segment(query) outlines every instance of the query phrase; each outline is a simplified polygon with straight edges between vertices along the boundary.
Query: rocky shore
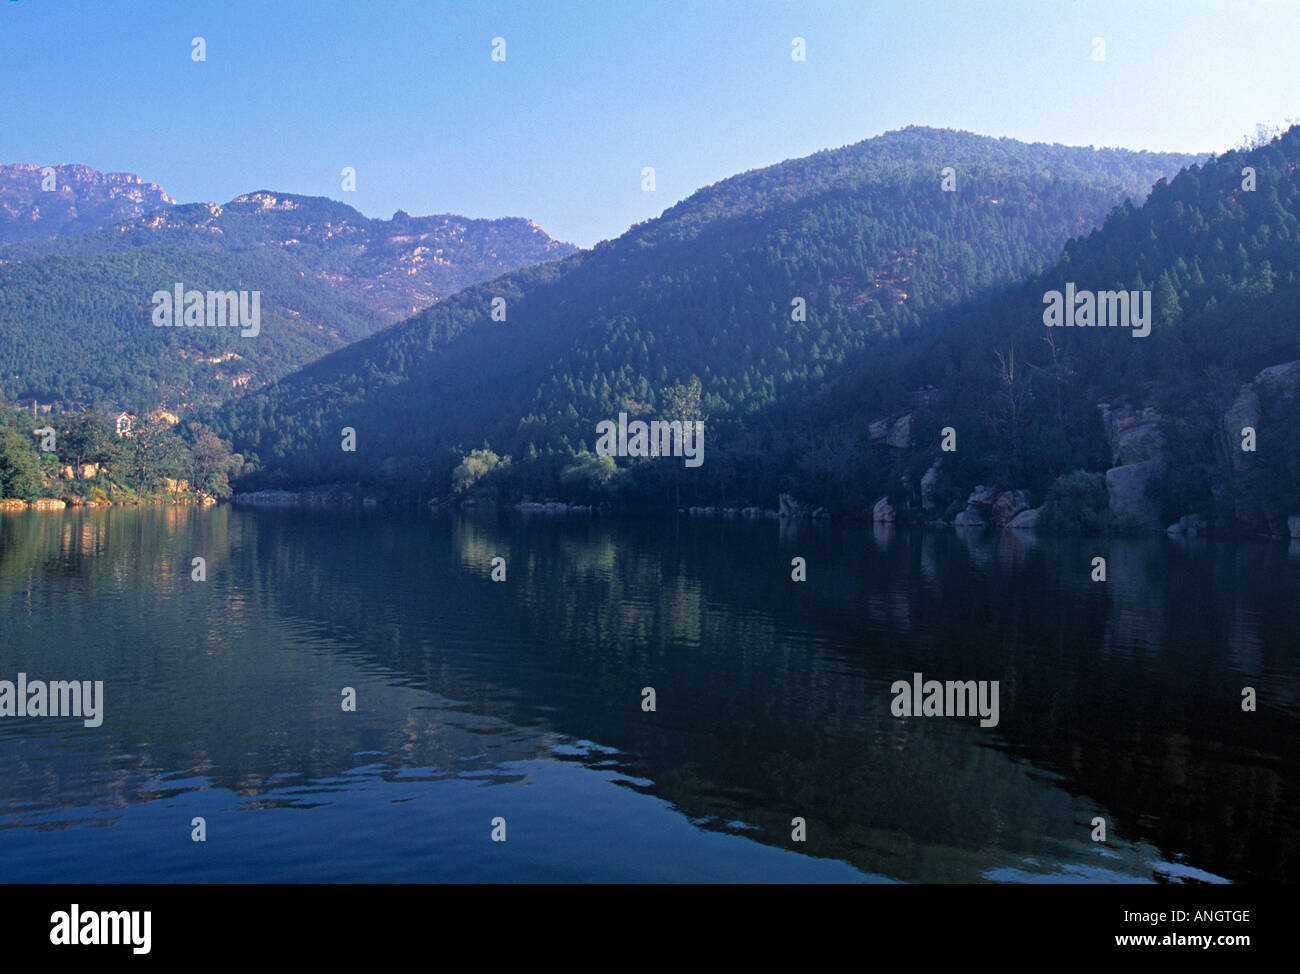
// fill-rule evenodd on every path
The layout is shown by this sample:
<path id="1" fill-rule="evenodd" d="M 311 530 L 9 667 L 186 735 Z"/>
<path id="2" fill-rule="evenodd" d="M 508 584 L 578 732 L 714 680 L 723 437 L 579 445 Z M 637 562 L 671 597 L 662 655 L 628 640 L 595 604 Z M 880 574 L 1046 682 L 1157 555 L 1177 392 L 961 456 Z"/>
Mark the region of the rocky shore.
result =
<path id="1" fill-rule="evenodd" d="M 63 510 L 67 508 L 95 508 L 133 506 L 168 505 L 187 505 L 210 506 L 217 503 L 216 498 L 206 495 L 195 497 L 178 497 L 170 494 L 163 497 L 139 498 L 128 500 L 87 499 L 75 497 L 63 498 L 39 498 L 30 502 L 16 498 L 0 499 L 0 511 L 48 511 Z"/>

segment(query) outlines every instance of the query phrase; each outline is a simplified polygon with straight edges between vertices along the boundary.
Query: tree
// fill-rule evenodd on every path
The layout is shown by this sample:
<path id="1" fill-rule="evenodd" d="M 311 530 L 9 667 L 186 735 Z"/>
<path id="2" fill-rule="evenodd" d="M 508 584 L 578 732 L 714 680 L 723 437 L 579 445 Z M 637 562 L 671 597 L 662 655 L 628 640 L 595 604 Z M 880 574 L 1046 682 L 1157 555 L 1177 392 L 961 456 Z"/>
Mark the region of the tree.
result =
<path id="1" fill-rule="evenodd" d="M 11 498 L 32 499 L 38 495 L 42 486 L 39 459 L 31 437 L 10 426 L 0 427 L 0 497 Z"/>
<path id="2" fill-rule="evenodd" d="M 680 421 L 684 424 L 696 421 L 703 423 L 707 418 L 703 411 L 702 402 L 702 383 L 698 377 L 693 376 L 687 384 L 678 383 L 664 392 L 664 403 L 670 419 Z M 680 485 L 681 467 L 673 466 L 673 501 L 675 506 L 680 505 Z"/>
<path id="3" fill-rule="evenodd" d="M 165 477 L 179 478 L 185 471 L 187 460 L 185 445 L 175 434 L 169 424 L 160 419 L 148 421 L 132 430 L 130 435 L 119 438 L 111 450 L 110 461 L 114 477 L 139 493 L 159 487 Z"/>
<path id="4" fill-rule="evenodd" d="M 693 376 L 687 384 L 678 383 L 664 391 L 664 404 L 670 418 L 684 422 L 691 421 L 703 421 L 707 419 L 702 410 L 702 383 L 698 377 Z"/>
<path id="5" fill-rule="evenodd" d="M 1011 474 L 1018 478 L 1021 473 L 1022 444 L 1020 427 L 1023 410 L 1031 394 L 1024 369 L 1017 364 L 1015 350 L 1013 345 L 1005 355 L 999 350 L 995 350 L 998 383 L 1001 388 L 1001 394 L 994 404 L 992 419 L 994 427 L 1010 442 Z"/>
<path id="6" fill-rule="evenodd" d="M 487 447 L 471 451 L 452 472 L 452 490 L 458 494 L 465 493 L 490 474 L 508 465 L 510 461 L 509 457 L 500 457 Z"/>
<path id="7" fill-rule="evenodd" d="M 612 456 L 598 456 L 589 452 L 583 451 L 578 453 L 572 462 L 561 470 L 559 476 L 561 483 L 578 490 L 583 496 L 583 500 L 607 499 L 615 495 L 621 482 L 626 476 L 626 471 L 619 468 Z"/>
<path id="8" fill-rule="evenodd" d="M 60 452 L 65 460 L 79 473 L 83 464 L 102 463 L 108 461 L 115 439 L 115 431 L 112 419 L 100 410 L 93 409 L 82 413 L 72 415 L 66 422 L 66 427 L 59 440 Z"/>
<path id="9" fill-rule="evenodd" d="M 1159 278 L 1156 287 L 1154 296 L 1155 306 L 1153 310 L 1158 320 L 1163 326 L 1168 327 L 1176 323 L 1182 316 L 1182 311 L 1177 294 L 1167 273 L 1162 273 Z"/>
<path id="10" fill-rule="evenodd" d="M 224 497 L 230 495 L 229 477 L 241 469 L 244 459 L 240 454 L 233 453 L 229 443 L 220 439 L 210 428 L 198 423 L 190 423 L 188 428 L 193 440 L 190 446 L 190 482 L 194 490 L 216 497 Z"/>

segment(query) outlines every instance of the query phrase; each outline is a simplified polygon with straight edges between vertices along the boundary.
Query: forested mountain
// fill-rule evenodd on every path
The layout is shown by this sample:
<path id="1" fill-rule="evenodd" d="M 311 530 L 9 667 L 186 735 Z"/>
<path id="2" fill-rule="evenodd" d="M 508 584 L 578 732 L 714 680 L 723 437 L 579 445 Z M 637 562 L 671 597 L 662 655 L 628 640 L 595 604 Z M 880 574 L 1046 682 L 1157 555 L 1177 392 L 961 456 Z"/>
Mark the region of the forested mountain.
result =
<path id="1" fill-rule="evenodd" d="M 44 166 L 21 164 L 0 164 L 0 246 L 18 241 L 45 240 L 82 234 L 172 205 L 174 201 L 158 186 L 129 173 L 103 173 L 82 165 Z"/>
<path id="2" fill-rule="evenodd" d="M 23 245 L 0 249 L 0 261 L 27 259 L 54 254 L 87 256 L 142 248 L 248 250 L 264 248 L 282 251 L 301 263 L 305 270 L 335 286 L 348 297 L 359 298 L 389 321 L 397 321 L 465 287 L 520 267 L 566 256 L 576 248 L 552 239 L 539 226 L 523 218 L 471 219 L 449 214 L 415 217 L 399 210 L 391 220 L 369 219 L 351 207 L 327 198 L 260 191 L 243 195 L 224 205 L 201 203 L 173 206 L 73 239 Z"/>
<path id="3" fill-rule="evenodd" d="M 326 199 L 257 191 L 222 206 L 211 204 L 172 205 L 77 237 L 26 241 L 0 248 L 0 396 L 9 401 L 34 399 L 70 409 L 95 403 L 142 413 L 160 405 L 178 412 L 197 412 L 272 380 L 466 286 L 521 266 L 562 256 L 574 251 L 524 219 L 474 220 L 448 215 L 415 218 L 400 212 L 391 220 L 370 220 L 348 206 Z M 237 330 L 153 327 L 151 296 L 180 282 L 188 289 L 260 291 L 263 324 L 257 337 L 241 338 Z"/>
<path id="4" fill-rule="evenodd" d="M 31 400 L 67 407 L 97 403 L 142 414 L 160 405 L 180 414 L 214 406 L 246 388 L 274 378 L 368 334 L 385 324 L 380 314 L 310 273 L 288 254 L 267 248 L 245 250 L 141 248 L 93 256 L 55 256 L 0 265 L 0 388 L 6 401 Z M 170 291 L 178 281 L 190 290 L 260 290 L 260 329 L 256 337 L 241 337 L 240 329 L 227 327 L 154 327 L 151 297 L 158 290 Z"/>
<path id="5" fill-rule="evenodd" d="M 1193 157 L 1020 143 L 943 130 L 911 128 L 724 180 L 594 250 L 480 284 L 241 401 L 226 417 L 239 449 L 257 454 L 265 471 L 247 485 L 359 481 L 409 494 L 445 492 L 466 451 L 488 445 L 478 459 L 492 469 L 494 454 L 513 458 L 492 475 L 502 487 L 531 493 L 608 491 L 614 479 L 627 497 L 773 502 L 776 488 L 796 487 L 845 499 L 844 485 L 870 476 L 843 445 L 781 441 L 816 405 L 810 398 L 850 365 L 894 356 L 971 302 L 1049 265 L 1069 238 L 1093 229 L 1125 198 L 1143 199 L 1153 183 L 1194 161 Z M 649 419 L 707 415 L 706 462 L 696 470 L 665 460 L 594 464 L 586 474 L 578 454 L 595 446 L 595 424 L 623 412 Z M 343 426 L 357 431 L 356 452 L 339 449 Z M 885 401 L 905 388 L 891 378 Z"/>
<path id="6" fill-rule="evenodd" d="M 1071 242 L 1053 267 L 983 307 L 948 317 L 937 331 L 890 357 L 855 361 L 796 423 L 849 443 L 869 488 L 850 496 L 889 492 L 897 504 L 921 505 L 920 480 L 935 459 L 942 458 L 934 488 L 947 504 L 980 483 L 1029 488 L 1041 499 L 1070 491 L 1110 491 L 1110 508 L 1162 526 L 1188 516 L 1223 527 L 1286 534 L 1288 517 L 1300 511 L 1300 137 L 1299 126 L 1250 151 L 1233 151 L 1157 183 L 1144 206 L 1121 206 L 1100 229 Z M 1079 290 L 1150 290 L 1152 297 L 1151 332 L 1139 339 L 1123 327 L 1044 327 L 1045 295 L 1072 284 Z M 868 446 L 862 423 L 874 415 L 907 420 L 913 434 L 905 450 Z M 943 425 L 958 429 L 958 449 L 949 455 L 938 448 Z M 919 408 L 899 392 L 933 386 Z"/>

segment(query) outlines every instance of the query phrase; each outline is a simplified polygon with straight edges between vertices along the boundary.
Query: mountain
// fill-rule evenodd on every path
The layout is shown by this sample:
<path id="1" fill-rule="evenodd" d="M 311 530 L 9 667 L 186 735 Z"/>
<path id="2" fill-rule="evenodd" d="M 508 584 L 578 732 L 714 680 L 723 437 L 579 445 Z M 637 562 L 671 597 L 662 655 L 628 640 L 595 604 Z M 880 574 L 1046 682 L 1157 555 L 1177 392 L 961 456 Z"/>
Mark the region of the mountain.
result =
<path id="1" fill-rule="evenodd" d="M 768 501 L 791 484 L 857 476 L 836 444 L 776 439 L 840 373 L 864 359 L 887 361 L 962 309 L 1049 265 L 1069 239 L 1097 227 L 1114 207 L 1196 160 L 1194 156 L 1028 144 L 944 130 L 911 128 L 723 180 L 617 238 L 553 264 L 521 270 L 472 287 L 402 323 L 317 362 L 234 405 L 224 420 L 242 450 L 258 455 L 264 470 L 248 486 L 357 481 L 409 495 L 448 490 L 453 468 L 476 446 L 513 458 L 493 475 L 503 488 L 530 493 L 592 493 L 618 478 L 627 497 Z M 651 419 L 689 408 L 698 381 L 698 415 L 708 415 L 708 460 L 695 471 L 675 462 L 639 461 L 584 476 L 574 457 L 595 445 L 595 425 L 622 412 Z M 347 425 L 358 431 L 356 452 L 340 450 L 339 430 Z M 886 398 L 905 389 L 890 379 L 880 393 Z"/>
<path id="2" fill-rule="evenodd" d="M 347 205 L 326 199 L 258 191 L 225 204 L 172 204 L 144 213 L 139 210 L 153 198 L 145 192 L 129 218 L 74 237 L 56 236 L 45 203 L 30 205 L 45 236 L 0 247 L 0 396 L 75 406 L 99 402 L 139 413 L 163 405 L 176 412 L 202 411 L 285 374 L 469 285 L 521 266 L 565 256 L 575 250 L 524 219 L 477 220 L 449 215 L 413 217 L 399 211 L 392 220 L 369 219 Z M 160 329 L 151 325 L 152 296 L 179 283 L 187 289 L 259 291 L 264 325 L 256 337 L 242 338 L 236 329 Z M 4 187 L 28 186 L 33 167 L 6 167 Z M 142 186 L 134 177 L 104 176 L 82 167 L 61 167 L 82 173 L 85 185 L 98 185 L 93 177 Z M 79 224 L 64 221 L 60 233 Z"/>
<path id="3" fill-rule="evenodd" d="M 309 273 L 286 253 L 265 248 L 238 251 L 141 248 L 92 256 L 56 256 L 0 265 L 0 387 L 5 399 L 58 404 L 64 408 L 95 403 L 140 414 L 161 406 L 180 415 L 215 406 L 241 391 L 288 372 L 383 327 L 384 319 L 374 310 Z M 172 290 L 178 281 L 188 289 L 260 292 L 260 325 L 257 336 L 243 337 L 237 328 L 161 328 L 151 323 L 153 293 Z"/>
<path id="4" fill-rule="evenodd" d="M 174 200 L 158 186 L 129 173 L 103 173 L 82 165 L 61 165 L 49 167 L 21 163 L 0 165 L 0 246 L 18 241 L 54 239 L 87 233 L 105 226 L 129 220 L 174 204 Z"/>
<path id="5" fill-rule="evenodd" d="M 284 251 L 312 274 L 365 303 L 389 321 L 397 321 L 461 289 L 513 269 L 567 256 L 577 248 L 553 239 L 534 223 L 521 218 L 473 219 L 447 214 L 415 218 L 400 210 L 389 220 L 367 218 L 351 207 L 327 198 L 262 191 L 245 194 L 226 204 L 185 204 L 158 210 L 78 238 L 0 249 L 0 260 L 29 259 L 55 254 L 94 255 L 143 248 L 247 250 L 260 247 Z"/>
<path id="6" fill-rule="evenodd" d="M 1028 490 L 1076 528 L 1107 519 L 1137 527 L 1213 527 L 1286 536 L 1300 501 L 1300 126 L 1262 145 L 1221 155 L 1156 184 L 1143 206 L 1123 205 L 1094 232 L 1069 242 L 1053 266 L 968 314 L 956 316 L 888 362 L 863 360 L 841 375 L 799 422 L 844 439 L 859 456 L 871 457 L 869 490 L 889 495 L 896 507 L 926 508 L 920 485 L 928 470 L 935 517 L 964 510 L 987 519 L 988 504 L 970 496 L 977 485 Z M 1151 294 L 1150 334 L 1141 338 L 1122 327 L 1044 327 L 1046 299 L 1067 289 L 1095 294 L 1121 290 Z M 868 443 L 871 420 L 914 431 L 896 449 Z M 958 450 L 942 452 L 938 432 L 945 425 L 957 429 Z M 890 382 L 906 390 L 928 389 L 921 405 L 889 389 Z"/>

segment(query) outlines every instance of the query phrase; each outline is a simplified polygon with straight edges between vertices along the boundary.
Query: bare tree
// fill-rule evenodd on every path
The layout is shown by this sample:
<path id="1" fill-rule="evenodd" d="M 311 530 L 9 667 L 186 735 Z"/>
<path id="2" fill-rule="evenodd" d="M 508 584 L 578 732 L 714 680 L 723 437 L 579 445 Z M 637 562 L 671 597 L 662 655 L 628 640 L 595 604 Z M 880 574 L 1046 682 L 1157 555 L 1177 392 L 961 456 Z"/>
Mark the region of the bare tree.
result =
<path id="1" fill-rule="evenodd" d="M 1021 421 L 1025 406 L 1031 396 L 1024 369 L 1017 363 L 1014 345 L 1004 355 L 999 349 L 994 352 L 998 362 L 997 377 L 1002 390 L 995 407 L 994 426 L 1004 436 L 1009 437 L 1013 469 L 1019 474 L 1022 449 L 1020 441 Z"/>

